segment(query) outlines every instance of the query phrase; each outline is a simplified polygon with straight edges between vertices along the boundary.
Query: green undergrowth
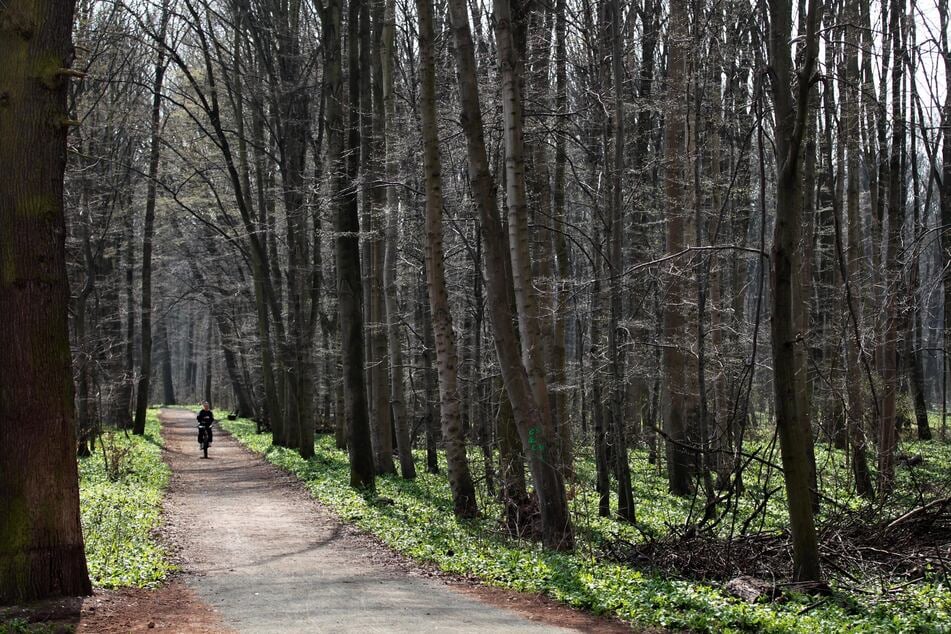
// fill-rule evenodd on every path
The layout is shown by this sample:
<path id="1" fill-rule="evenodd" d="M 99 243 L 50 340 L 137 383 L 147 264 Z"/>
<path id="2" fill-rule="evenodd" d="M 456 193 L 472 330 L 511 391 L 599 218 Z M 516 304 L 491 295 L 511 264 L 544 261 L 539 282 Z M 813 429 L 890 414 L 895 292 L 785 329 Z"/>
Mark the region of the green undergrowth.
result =
<path id="1" fill-rule="evenodd" d="M 74 628 L 71 624 L 67 625 L 54 624 L 50 623 L 34 623 L 24 618 L 15 618 L 7 620 L 0 621 L 0 634 L 62 634 L 73 632 Z"/>
<path id="2" fill-rule="evenodd" d="M 448 572 L 475 577 L 488 584 L 545 595 L 598 614 L 612 614 L 637 626 L 660 626 L 676 630 L 720 632 L 822 632 L 945 631 L 951 621 L 951 593 L 939 583 L 910 586 L 899 593 L 859 595 L 836 591 L 829 597 L 793 596 L 784 602 L 746 603 L 725 595 L 717 586 L 609 562 L 597 556 L 599 539 L 633 530 L 612 520 L 597 517 L 595 498 L 586 487 L 581 487 L 572 502 L 579 547 L 572 554 L 548 551 L 533 543 L 512 539 L 499 530 L 500 507 L 492 499 L 480 499 L 484 515 L 478 520 L 456 521 L 443 463 L 441 476 L 420 472 L 415 481 L 405 481 L 395 476 L 378 477 L 375 497 L 350 488 L 347 455 L 334 448 L 333 437 L 319 437 L 315 444 L 316 456 L 305 461 L 294 451 L 272 446 L 269 435 L 256 435 L 253 423 L 243 420 L 223 422 L 224 427 L 251 449 L 302 480 L 314 496 L 344 519 L 373 534 L 395 550 Z M 662 475 L 635 452 L 638 516 L 642 530 L 660 530 L 669 523 L 682 522 L 690 502 L 668 497 Z M 582 455 L 578 467 L 580 481 L 586 481 L 591 461 Z M 472 453 L 474 478 L 481 478 L 481 458 Z M 424 464 L 420 453 L 416 464 Z"/>
<path id="3" fill-rule="evenodd" d="M 165 550 L 156 540 L 154 532 L 160 524 L 162 497 L 170 476 L 168 466 L 162 461 L 160 427 L 155 410 L 149 410 L 144 437 L 120 432 L 106 432 L 100 437 L 91 456 L 79 460 L 81 514 L 89 572 L 94 585 L 105 588 L 130 587 L 152 587 L 163 581 L 172 569 Z"/>

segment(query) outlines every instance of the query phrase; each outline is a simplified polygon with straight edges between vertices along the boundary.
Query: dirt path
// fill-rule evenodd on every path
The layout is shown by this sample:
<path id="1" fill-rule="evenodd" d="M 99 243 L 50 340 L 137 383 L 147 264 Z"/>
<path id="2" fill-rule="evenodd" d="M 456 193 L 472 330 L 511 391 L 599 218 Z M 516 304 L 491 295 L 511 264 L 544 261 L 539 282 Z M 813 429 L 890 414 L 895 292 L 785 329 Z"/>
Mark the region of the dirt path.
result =
<path id="1" fill-rule="evenodd" d="M 167 538 L 176 546 L 185 584 L 216 611 L 224 626 L 242 632 L 510 632 L 617 631 L 618 625 L 538 598 L 469 586 L 458 589 L 420 569 L 337 519 L 308 495 L 295 479 L 253 455 L 225 433 L 218 429 L 207 460 L 201 458 L 195 437 L 194 414 L 181 410 L 162 410 L 163 434 L 173 475 L 165 505 Z"/>

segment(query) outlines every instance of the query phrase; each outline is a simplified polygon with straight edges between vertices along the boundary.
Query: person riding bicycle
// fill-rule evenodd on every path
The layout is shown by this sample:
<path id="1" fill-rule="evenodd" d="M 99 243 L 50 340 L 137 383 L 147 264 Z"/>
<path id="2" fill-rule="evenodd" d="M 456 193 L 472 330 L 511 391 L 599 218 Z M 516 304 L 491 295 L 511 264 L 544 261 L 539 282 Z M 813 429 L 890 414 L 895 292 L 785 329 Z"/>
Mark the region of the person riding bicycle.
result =
<path id="1" fill-rule="evenodd" d="M 202 409 L 197 416 L 197 421 L 202 425 L 206 426 L 206 432 L 208 435 L 208 442 L 210 445 L 213 439 L 212 428 L 212 424 L 214 421 L 214 416 L 209 403 L 206 401 L 202 403 Z M 199 434 L 199 442 L 201 442 L 200 433 Z"/>

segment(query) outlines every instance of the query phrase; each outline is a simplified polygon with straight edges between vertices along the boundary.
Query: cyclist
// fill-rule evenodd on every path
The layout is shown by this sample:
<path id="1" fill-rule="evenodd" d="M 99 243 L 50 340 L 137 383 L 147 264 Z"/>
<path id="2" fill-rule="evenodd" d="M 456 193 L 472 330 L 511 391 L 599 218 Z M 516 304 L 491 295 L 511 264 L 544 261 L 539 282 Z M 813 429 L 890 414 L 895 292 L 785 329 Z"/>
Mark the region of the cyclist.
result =
<path id="1" fill-rule="evenodd" d="M 209 403 L 206 401 L 202 403 L 202 409 L 197 416 L 197 422 L 206 426 L 208 437 L 208 443 L 211 444 L 213 439 L 212 428 L 212 424 L 214 421 L 214 416 Z M 201 441 L 199 431 L 199 444 Z"/>

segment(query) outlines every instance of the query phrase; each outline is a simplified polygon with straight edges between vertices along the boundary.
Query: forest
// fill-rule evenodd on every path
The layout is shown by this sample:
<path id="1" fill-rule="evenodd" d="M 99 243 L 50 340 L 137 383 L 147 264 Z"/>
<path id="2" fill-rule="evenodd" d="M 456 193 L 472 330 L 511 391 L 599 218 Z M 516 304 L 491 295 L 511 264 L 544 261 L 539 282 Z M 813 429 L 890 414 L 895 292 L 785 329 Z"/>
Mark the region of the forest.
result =
<path id="1" fill-rule="evenodd" d="M 233 441 L 302 481 L 321 505 L 409 558 L 483 583 L 532 593 L 633 626 L 701 631 L 945 631 L 951 621 L 951 444 L 948 432 L 951 334 L 951 16 L 947 0 L 147 0 L 0 0 L 0 316 L 8 325 L 0 330 L 0 606 L 89 593 L 122 573 L 93 565 L 86 479 L 100 460 L 102 483 L 122 481 L 123 464 L 148 455 L 157 525 L 172 458 L 147 452 L 187 426 L 172 407 L 208 401 L 222 424 L 211 453 Z"/>

